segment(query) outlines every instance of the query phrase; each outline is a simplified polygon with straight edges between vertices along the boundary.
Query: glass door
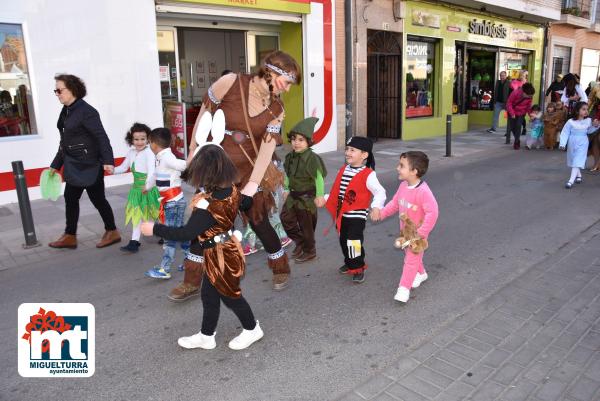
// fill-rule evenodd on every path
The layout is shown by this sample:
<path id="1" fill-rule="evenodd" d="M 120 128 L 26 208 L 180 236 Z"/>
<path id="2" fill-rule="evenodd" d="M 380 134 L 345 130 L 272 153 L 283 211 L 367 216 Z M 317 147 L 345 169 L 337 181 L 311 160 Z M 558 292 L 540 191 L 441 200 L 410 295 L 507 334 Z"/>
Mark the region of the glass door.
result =
<path id="1" fill-rule="evenodd" d="M 157 29 L 157 40 L 159 56 L 159 71 L 161 90 L 161 96 L 163 100 L 168 100 L 181 101 L 180 77 L 179 70 L 177 39 L 177 30 L 173 27 L 163 27 L 159 26 Z"/>
<path id="2" fill-rule="evenodd" d="M 275 50 L 279 50 L 279 34 L 272 32 L 264 32 L 246 31 L 246 46 L 247 54 L 246 71 L 252 73 L 257 72 L 264 57 Z"/>

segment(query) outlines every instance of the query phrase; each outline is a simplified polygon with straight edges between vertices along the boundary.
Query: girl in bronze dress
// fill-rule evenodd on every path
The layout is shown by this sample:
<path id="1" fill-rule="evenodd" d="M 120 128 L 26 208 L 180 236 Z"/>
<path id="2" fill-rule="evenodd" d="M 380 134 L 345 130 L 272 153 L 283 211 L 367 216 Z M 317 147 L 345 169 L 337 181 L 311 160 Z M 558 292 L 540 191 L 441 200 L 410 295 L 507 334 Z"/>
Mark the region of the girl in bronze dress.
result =
<path id="1" fill-rule="evenodd" d="M 195 133 L 202 115 L 206 112 L 213 113 L 217 110 L 223 110 L 226 121 L 226 134 L 222 146 L 237 168 L 239 176 L 236 186 L 243 194 L 253 197 L 253 206 L 243 214 L 263 244 L 268 255 L 268 266 L 273 270 L 273 289 L 281 290 L 287 287 L 290 271 L 288 260 L 275 231 L 269 222 L 268 214 L 274 205 L 274 200 L 270 190 L 283 182 L 283 177 L 272 163 L 275 147 L 282 142 L 280 131 L 285 114 L 280 94 L 289 91 L 291 84 L 301 84 L 301 69 L 297 62 L 289 55 L 283 52 L 277 51 L 266 56 L 258 73 L 253 75 L 244 75 L 228 74 L 223 76 L 210 87 L 204 99 L 202 108 L 194 128 Z M 195 277 L 189 272 L 181 285 L 186 285 L 187 277 Z M 190 153 L 194 151 L 196 144 L 192 141 Z M 189 283 L 193 286 L 198 283 Z"/>
<path id="2" fill-rule="evenodd" d="M 263 337 L 263 333 L 248 303 L 241 294 L 240 281 L 245 271 L 245 261 L 240 242 L 241 233 L 234 231 L 234 222 L 239 210 L 245 211 L 249 209 L 252 203 L 252 198 L 241 194 L 234 184 L 237 180 L 237 172 L 233 163 L 217 142 L 204 144 L 194 157 L 184 174 L 186 181 L 195 188 L 202 188 L 203 192 L 198 193 L 191 202 L 193 212 L 185 226 L 178 228 L 152 223 L 142 223 L 142 231 L 144 235 L 156 235 L 166 239 L 177 240 L 191 240 L 190 252 L 194 263 L 186 263 L 186 269 L 196 265 L 202 272 L 200 293 L 203 305 L 203 318 L 200 332 L 191 336 L 179 338 L 178 343 L 181 347 L 190 349 L 195 348 L 212 349 L 216 347 L 215 332 L 219 316 L 221 301 L 236 314 L 244 329 L 241 334 L 229 342 L 229 348 L 236 350 L 244 349 Z"/>

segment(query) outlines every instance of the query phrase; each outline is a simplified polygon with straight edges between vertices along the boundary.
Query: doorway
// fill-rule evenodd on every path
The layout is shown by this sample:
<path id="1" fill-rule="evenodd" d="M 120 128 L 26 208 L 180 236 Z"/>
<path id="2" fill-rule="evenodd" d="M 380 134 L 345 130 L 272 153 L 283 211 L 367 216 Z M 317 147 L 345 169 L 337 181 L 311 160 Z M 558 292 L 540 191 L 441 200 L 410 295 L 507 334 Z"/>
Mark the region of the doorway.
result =
<path id="1" fill-rule="evenodd" d="M 401 58 L 401 35 L 396 33 L 387 31 L 376 31 L 368 30 L 367 85 L 367 136 L 375 139 L 384 138 L 401 139 L 401 73 L 402 69 Z"/>

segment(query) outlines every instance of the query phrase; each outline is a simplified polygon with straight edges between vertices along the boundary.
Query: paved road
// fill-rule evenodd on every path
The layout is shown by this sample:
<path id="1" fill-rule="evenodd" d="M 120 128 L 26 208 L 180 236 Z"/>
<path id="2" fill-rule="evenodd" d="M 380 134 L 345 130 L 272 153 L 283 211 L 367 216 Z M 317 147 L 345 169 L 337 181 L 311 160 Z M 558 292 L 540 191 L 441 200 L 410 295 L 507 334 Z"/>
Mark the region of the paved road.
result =
<path id="1" fill-rule="evenodd" d="M 440 203 L 440 218 L 425 259 L 431 280 L 413 292 L 410 302 L 404 307 L 393 301 L 403 256 L 390 245 L 398 232 L 396 219 L 367 227 L 367 259 L 370 266 L 365 284 L 353 285 L 336 271 L 341 259 L 336 236 L 319 237 L 319 261 L 293 268 L 291 287 L 282 293 L 272 293 L 263 253 L 250 256 L 243 290 L 265 332 L 265 339 L 247 351 L 233 352 L 225 345 L 241 329 L 233 314 L 223 309 L 217 333 L 218 348 L 212 351 L 185 351 L 176 346 L 177 337 L 198 331 L 201 308 L 199 300 L 181 305 L 166 302 L 165 295 L 178 278 L 166 283 L 146 280 L 141 273 L 156 261 L 161 250 L 147 241 L 141 254 L 123 257 L 115 247 L 109 251 L 84 247 L 75 252 L 67 252 L 0 272 L 0 339 L 0 400 L 47 399 L 49 394 L 59 394 L 66 400 L 128 399 L 153 400 L 321 400 L 337 398 L 382 371 L 472 307 L 540 261 L 574 240 L 598 220 L 599 176 L 584 175 L 585 183 L 569 192 L 562 188 L 566 172 L 563 152 L 515 152 L 499 145 L 456 161 L 436 162 L 426 178 Z M 97 312 L 97 373 L 88 380 L 30 380 L 19 378 L 16 369 L 16 309 L 21 302 L 92 302 Z M 398 184 L 393 169 L 396 157 L 379 160 L 378 171 L 391 197 Z M 326 225 L 325 216 L 321 214 L 319 230 Z"/>

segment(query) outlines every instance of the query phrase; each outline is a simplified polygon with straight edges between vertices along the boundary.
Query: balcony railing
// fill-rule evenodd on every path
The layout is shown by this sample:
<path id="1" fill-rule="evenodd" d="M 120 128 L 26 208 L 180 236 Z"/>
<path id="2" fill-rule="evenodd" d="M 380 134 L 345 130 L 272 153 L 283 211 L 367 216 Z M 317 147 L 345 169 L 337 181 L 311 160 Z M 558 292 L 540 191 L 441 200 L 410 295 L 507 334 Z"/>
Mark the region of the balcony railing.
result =
<path id="1" fill-rule="evenodd" d="M 561 13 L 587 19 L 591 19 L 592 16 L 593 0 L 563 0 L 562 5 Z"/>

